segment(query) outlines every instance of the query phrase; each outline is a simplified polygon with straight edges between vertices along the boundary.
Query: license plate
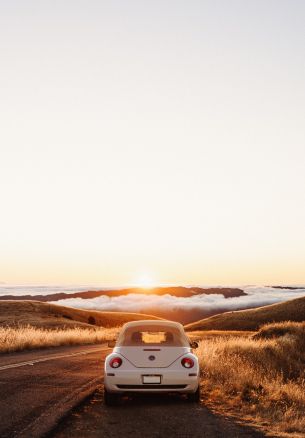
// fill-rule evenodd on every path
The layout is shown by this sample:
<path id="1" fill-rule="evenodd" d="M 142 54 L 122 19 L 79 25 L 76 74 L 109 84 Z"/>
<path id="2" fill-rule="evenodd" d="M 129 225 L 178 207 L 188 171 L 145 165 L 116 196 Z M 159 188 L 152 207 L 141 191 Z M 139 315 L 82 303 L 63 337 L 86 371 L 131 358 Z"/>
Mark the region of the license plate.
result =
<path id="1" fill-rule="evenodd" d="M 143 381 L 143 384 L 160 384 L 161 382 L 161 376 L 159 375 L 143 375 L 142 377 Z"/>

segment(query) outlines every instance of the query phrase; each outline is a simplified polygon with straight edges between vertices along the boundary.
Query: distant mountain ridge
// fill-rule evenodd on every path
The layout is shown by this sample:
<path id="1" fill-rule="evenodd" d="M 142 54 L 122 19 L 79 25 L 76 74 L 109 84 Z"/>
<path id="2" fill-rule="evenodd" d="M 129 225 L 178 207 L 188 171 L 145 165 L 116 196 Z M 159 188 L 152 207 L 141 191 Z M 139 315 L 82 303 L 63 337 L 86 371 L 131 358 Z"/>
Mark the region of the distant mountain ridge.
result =
<path id="1" fill-rule="evenodd" d="M 131 294 L 160 295 L 165 295 L 167 294 L 178 297 L 183 297 L 187 298 L 195 295 L 206 294 L 220 294 L 227 298 L 243 296 L 247 295 L 242 289 L 238 288 L 217 287 L 209 288 L 174 286 L 170 286 L 168 287 L 159 287 L 147 289 L 141 288 L 110 289 L 109 290 L 91 291 L 68 293 L 62 292 L 45 295 L 22 295 L 18 296 L 12 295 L 6 295 L 0 296 L 0 300 L 12 300 L 16 301 L 21 300 L 26 300 L 46 302 L 55 301 L 74 298 L 91 299 L 105 295 L 105 296 L 114 297 Z"/>
<path id="2" fill-rule="evenodd" d="M 282 286 L 277 285 L 273 286 L 269 286 L 275 289 L 279 289 L 294 290 L 300 290 L 304 289 L 304 287 L 298 286 Z"/>

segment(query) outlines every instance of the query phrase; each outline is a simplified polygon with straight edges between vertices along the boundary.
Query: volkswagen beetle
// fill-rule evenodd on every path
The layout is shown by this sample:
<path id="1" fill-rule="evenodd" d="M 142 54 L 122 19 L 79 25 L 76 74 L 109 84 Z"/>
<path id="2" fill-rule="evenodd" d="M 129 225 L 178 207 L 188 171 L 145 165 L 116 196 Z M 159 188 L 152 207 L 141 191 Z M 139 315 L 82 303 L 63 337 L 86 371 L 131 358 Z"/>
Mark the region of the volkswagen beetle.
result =
<path id="1" fill-rule="evenodd" d="M 126 323 L 123 327 L 113 348 L 113 352 L 106 357 L 105 364 L 104 391 L 104 397 L 106 405 L 114 405 L 118 403 L 121 395 L 133 393 L 164 393 L 175 392 L 185 394 L 190 401 L 198 402 L 200 397 L 198 357 L 191 351 L 199 345 L 195 342 L 190 343 L 181 324 L 174 322 L 157 320 L 143 320 Z"/>

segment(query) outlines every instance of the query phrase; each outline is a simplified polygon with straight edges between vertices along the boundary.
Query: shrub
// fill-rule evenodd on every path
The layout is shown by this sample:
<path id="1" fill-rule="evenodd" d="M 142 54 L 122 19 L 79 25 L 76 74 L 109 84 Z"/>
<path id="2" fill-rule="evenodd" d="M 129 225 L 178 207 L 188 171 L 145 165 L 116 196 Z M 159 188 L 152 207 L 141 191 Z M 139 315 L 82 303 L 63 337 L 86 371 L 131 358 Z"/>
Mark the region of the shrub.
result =
<path id="1" fill-rule="evenodd" d="M 95 318 L 92 316 L 91 315 L 88 319 L 88 323 L 92 325 L 95 325 L 96 323 Z"/>

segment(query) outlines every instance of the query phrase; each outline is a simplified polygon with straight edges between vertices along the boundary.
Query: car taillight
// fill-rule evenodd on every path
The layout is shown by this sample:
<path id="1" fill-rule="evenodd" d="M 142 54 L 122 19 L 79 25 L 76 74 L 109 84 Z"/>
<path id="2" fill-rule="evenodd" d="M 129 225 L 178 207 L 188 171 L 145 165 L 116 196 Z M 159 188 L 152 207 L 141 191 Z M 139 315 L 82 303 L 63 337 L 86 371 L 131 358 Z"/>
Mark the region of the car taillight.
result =
<path id="1" fill-rule="evenodd" d="M 182 367 L 183 366 L 188 369 L 193 367 L 194 365 L 194 361 L 190 358 L 186 357 L 181 360 Z"/>
<path id="2" fill-rule="evenodd" d="M 115 357 L 111 359 L 109 363 L 112 368 L 116 368 L 120 367 L 122 363 L 122 359 L 119 357 Z"/>

